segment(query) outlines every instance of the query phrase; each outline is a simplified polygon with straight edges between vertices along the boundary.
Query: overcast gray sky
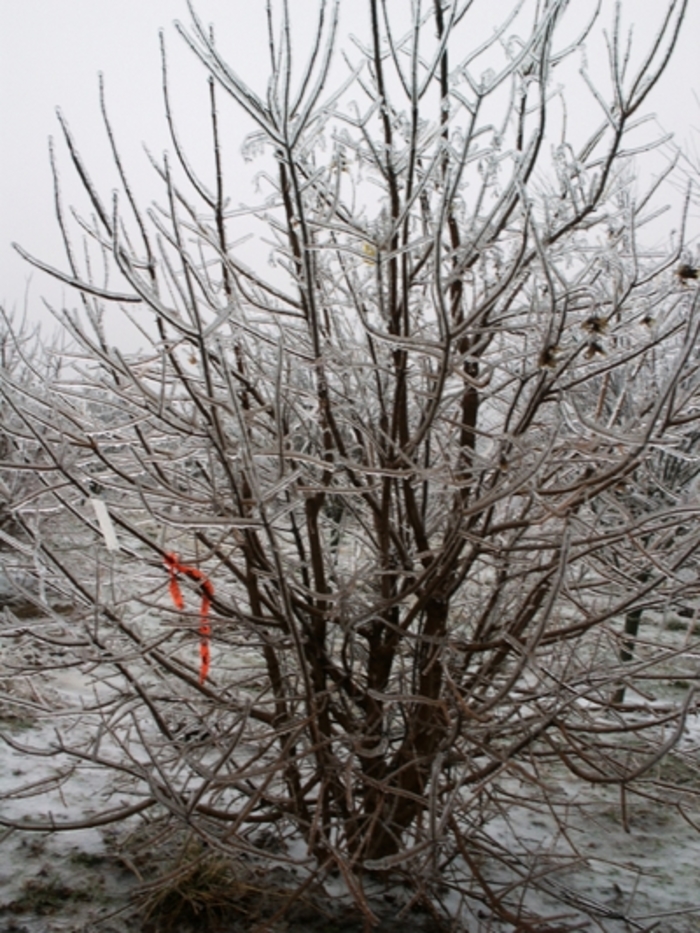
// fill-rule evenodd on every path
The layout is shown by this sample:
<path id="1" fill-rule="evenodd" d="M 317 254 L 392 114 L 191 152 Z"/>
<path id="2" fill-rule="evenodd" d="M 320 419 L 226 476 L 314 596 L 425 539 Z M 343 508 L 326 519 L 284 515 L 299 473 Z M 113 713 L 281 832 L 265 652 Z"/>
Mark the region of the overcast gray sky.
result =
<path id="1" fill-rule="evenodd" d="M 8 309 L 22 309 L 30 275 L 29 306 L 36 316 L 48 284 L 45 275 L 30 270 L 9 246 L 13 240 L 47 261 L 65 265 L 53 211 L 53 194 L 47 154 L 47 137 L 59 134 L 54 107 L 60 105 L 94 174 L 108 161 L 98 109 L 97 72 L 104 72 L 111 116 L 129 166 L 145 165 L 144 179 L 149 177 L 140 143 L 146 142 L 156 154 L 168 146 L 162 114 L 158 30 L 165 27 L 176 83 L 174 96 L 184 132 L 198 133 L 197 120 L 206 87 L 202 70 L 171 26 L 176 18 L 189 22 L 186 0 L 0 0 L 3 24 L 0 41 L 0 299 Z M 663 125 L 685 142 L 700 125 L 700 108 L 692 93 L 700 91 L 700 0 L 692 0 L 677 53 L 662 86 L 650 102 Z M 267 62 L 264 41 L 264 0 L 203 0 L 195 4 L 203 20 L 215 22 L 218 40 L 231 49 L 236 70 L 243 75 L 265 75 Z M 622 5 L 628 17 L 637 16 L 636 30 L 641 42 L 666 5 L 666 0 L 628 0 Z M 341 9 L 344 30 L 364 31 L 366 4 L 360 0 L 342 0 Z M 294 0 L 295 11 L 315 12 L 317 0 Z M 492 16 L 512 5 L 504 0 L 490 0 Z M 593 7 L 593 0 L 572 0 L 584 8 Z M 602 23 L 609 25 L 609 12 L 604 12 Z"/>

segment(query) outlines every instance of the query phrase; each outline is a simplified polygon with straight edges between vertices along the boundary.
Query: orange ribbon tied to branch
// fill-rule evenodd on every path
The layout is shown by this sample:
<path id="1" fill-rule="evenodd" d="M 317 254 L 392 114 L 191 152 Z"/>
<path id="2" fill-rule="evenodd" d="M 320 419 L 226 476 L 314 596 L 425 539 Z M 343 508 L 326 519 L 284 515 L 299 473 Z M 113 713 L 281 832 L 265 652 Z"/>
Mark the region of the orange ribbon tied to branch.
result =
<path id="1" fill-rule="evenodd" d="M 176 554 L 165 554 L 164 562 L 170 574 L 169 591 L 175 607 L 180 611 L 184 610 L 184 600 L 177 577 L 181 574 L 188 577 L 197 583 L 202 593 L 199 630 L 200 640 L 200 683 L 204 683 L 208 675 L 210 667 L 210 643 L 211 627 L 209 621 L 209 612 L 214 594 L 214 586 L 199 569 L 181 564 Z"/>

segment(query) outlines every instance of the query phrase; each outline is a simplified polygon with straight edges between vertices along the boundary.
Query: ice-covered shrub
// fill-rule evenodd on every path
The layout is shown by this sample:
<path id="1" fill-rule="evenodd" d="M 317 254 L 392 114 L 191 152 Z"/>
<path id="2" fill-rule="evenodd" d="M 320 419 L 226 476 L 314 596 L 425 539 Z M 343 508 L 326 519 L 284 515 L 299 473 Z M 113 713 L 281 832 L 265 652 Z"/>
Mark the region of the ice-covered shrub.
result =
<path id="1" fill-rule="evenodd" d="M 581 778 L 625 785 L 645 775 L 677 738 L 694 693 L 632 721 L 614 697 L 624 676 L 656 683 L 676 648 L 647 644 L 631 665 L 619 663 L 624 616 L 692 600 L 698 533 L 696 498 L 684 484 L 648 496 L 659 453 L 688 458 L 698 416 L 698 291 L 673 275 L 683 248 L 645 247 L 663 178 L 642 189 L 632 166 L 652 144 L 636 120 L 673 47 L 685 5 L 669 3 L 650 53 L 633 67 L 616 20 L 608 44 L 609 91 L 583 60 L 580 79 L 587 96 L 573 127 L 557 77 L 599 29 L 595 15 L 576 33 L 563 0 L 513 10 L 483 44 L 474 43 L 471 4 L 406 5 L 402 11 L 368 0 L 368 32 L 340 58 L 336 41 L 338 5 L 322 3 L 316 41 L 303 63 L 293 55 L 286 4 L 270 21 L 270 79 L 262 96 L 240 78 L 196 15 L 182 35 L 209 74 L 212 152 L 207 172 L 190 164 L 166 95 L 175 157 L 152 158 L 159 199 L 146 208 L 134 198 L 105 109 L 105 123 L 123 189 L 109 200 L 94 186 L 64 119 L 61 126 L 91 214 L 74 218 L 96 264 L 81 265 L 63 207 L 59 207 L 69 263 L 63 272 L 29 260 L 75 288 L 83 309 L 63 315 L 76 348 L 70 363 L 29 406 L 6 384 L 43 454 L 44 506 L 59 506 L 83 538 L 81 549 L 63 547 L 48 533 L 35 542 L 35 553 L 73 593 L 79 609 L 69 628 L 96 687 L 95 702 L 80 714 L 93 727 L 88 740 L 63 733 L 55 754 L 115 769 L 135 798 L 106 819 L 138 811 L 188 826 L 215 850 L 295 861 L 299 872 L 323 876 L 337 871 L 367 913 L 362 877 L 406 876 L 429 901 L 446 881 L 508 918 L 515 915 L 503 890 L 531 866 L 488 835 L 490 817 L 507 809 L 515 778 L 543 797 L 542 768 L 557 761 Z M 243 155 L 261 163 L 255 207 L 236 209 L 235 153 L 221 151 L 221 124 L 246 117 L 252 125 Z M 105 336 L 120 313 L 136 322 L 149 344 L 137 354 L 112 345 Z M 265 250 L 243 258 L 234 242 L 243 220 Z"/>

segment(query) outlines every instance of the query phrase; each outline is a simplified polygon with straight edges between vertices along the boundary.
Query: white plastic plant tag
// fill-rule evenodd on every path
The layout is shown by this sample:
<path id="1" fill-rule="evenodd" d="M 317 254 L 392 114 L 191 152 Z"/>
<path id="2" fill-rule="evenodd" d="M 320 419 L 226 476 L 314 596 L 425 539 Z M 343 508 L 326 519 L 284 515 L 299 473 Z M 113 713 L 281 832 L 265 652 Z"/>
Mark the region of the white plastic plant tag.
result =
<path id="1" fill-rule="evenodd" d="M 119 544 L 113 524 L 106 505 L 104 501 L 98 498 L 92 497 L 90 501 L 93 507 L 108 550 L 113 551 L 119 550 Z"/>

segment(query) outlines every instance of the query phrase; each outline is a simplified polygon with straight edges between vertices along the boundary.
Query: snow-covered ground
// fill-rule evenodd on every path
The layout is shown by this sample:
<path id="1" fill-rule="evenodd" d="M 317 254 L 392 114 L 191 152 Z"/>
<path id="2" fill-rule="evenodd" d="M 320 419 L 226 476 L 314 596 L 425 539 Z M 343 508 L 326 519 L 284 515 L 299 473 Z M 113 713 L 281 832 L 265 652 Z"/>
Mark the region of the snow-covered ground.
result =
<path id="1" fill-rule="evenodd" d="M 588 784 L 574 778 L 559 765 L 549 765 L 547 784 L 534 800 L 531 789 L 511 772 L 504 772 L 497 791 L 498 800 L 511 802 L 480 831 L 523 866 L 523 878 L 531 871 L 531 881 L 520 885 L 524 909 L 564 923 L 581 923 L 581 928 L 616 933 L 642 930 L 660 933 L 700 933 L 700 712 L 690 712 L 677 747 L 658 764 L 649 782 L 622 797 L 618 788 Z M 25 677 L 0 676 L 0 730 L 10 742 L 0 742 L 0 818 L 31 822 L 53 818 L 58 825 L 82 821 L 108 808 L 133 805 L 134 800 L 106 769 L 84 762 L 75 771 L 64 770 L 56 756 L 38 757 L 22 750 L 24 746 L 50 752 L 56 741 L 56 726 L 72 730 L 77 745 L 81 727 L 73 712 L 81 698 L 94 697 L 92 682 L 79 666 L 57 666 L 41 676 L 41 691 Z M 112 915 L 125 905 L 138 880 L 118 854 L 117 837 L 123 838 L 126 829 L 109 826 L 46 834 L 0 830 L 0 933 L 97 930 L 96 923 L 102 918 L 101 931 L 139 930 L 138 921 Z M 454 888 L 444 896 L 445 904 L 463 918 L 472 913 L 471 931 L 507 933 L 517 927 L 489 919 L 486 906 L 464 897 L 464 889 Z"/>

